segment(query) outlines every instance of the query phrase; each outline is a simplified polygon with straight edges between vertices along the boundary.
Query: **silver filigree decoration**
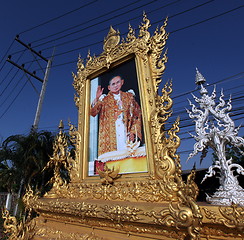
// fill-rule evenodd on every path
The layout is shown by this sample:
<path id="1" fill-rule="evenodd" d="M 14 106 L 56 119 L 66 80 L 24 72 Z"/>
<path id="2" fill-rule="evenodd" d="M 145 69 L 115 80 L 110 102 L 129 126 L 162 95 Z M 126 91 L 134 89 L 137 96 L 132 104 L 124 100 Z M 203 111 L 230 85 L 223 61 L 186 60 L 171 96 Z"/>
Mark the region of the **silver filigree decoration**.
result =
<path id="1" fill-rule="evenodd" d="M 203 86 L 206 80 L 197 69 L 196 76 L 196 84 L 200 85 L 200 89 L 201 99 L 193 95 L 194 101 L 200 105 L 198 109 L 189 99 L 189 103 L 192 109 L 187 111 L 191 119 L 195 119 L 195 131 L 197 135 L 191 135 L 195 138 L 196 142 L 194 146 L 194 151 L 189 155 L 188 159 L 196 155 L 197 153 L 202 152 L 201 161 L 206 155 L 208 147 L 212 148 L 217 156 L 217 160 L 209 168 L 207 173 L 203 179 L 202 182 L 207 178 L 216 175 L 216 168 L 220 173 L 220 186 L 213 196 L 207 196 L 207 201 L 215 205 L 231 205 L 232 203 L 244 206 L 244 189 L 239 184 L 237 178 L 238 177 L 233 175 L 234 168 L 238 174 L 244 175 L 244 168 L 238 164 L 232 162 L 232 158 L 226 160 L 226 145 L 228 144 L 238 148 L 244 145 L 244 139 L 238 136 L 239 127 L 236 128 L 234 122 L 230 117 L 228 112 L 232 109 L 231 100 L 231 97 L 226 104 L 224 98 L 223 89 L 220 95 L 218 104 L 215 103 L 216 93 L 215 88 L 209 97 L 207 89 Z"/>

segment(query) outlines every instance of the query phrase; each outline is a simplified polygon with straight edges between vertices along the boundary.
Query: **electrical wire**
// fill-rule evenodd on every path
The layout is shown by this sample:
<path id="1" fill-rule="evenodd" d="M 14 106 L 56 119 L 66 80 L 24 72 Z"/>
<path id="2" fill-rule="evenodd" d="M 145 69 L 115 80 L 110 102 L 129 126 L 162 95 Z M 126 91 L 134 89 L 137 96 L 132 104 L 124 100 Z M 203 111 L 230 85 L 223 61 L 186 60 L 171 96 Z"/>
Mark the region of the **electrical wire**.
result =
<path id="1" fill-rule="evenodd" d="M 0 94 L 0 98 L 7 89 L 10 85 L 14 79 L 15 75 L 14 75 L 5 87 Z M 14 68 L 14 67 L 13 65 L 6 75 L 3 80 L 2 80 L 0 85 L 5 81 Z M 16 62 L 18 63 L 19 61 L 23 56 L 26 51 L 26 49 L 25 49 L 18 58 Z"/>
<path id="2" fill-rule="evenodd" d="M 194 23 L 184 27 L 170 32 L 171 34 L 179 31 L 185 29 L 198 25 L 205 22 L 209 21 L 218 17 L 220 17 L 231 12 L 235 11 L 239 9 L 244 6 L 240 6 L 238 7 L 233 9 L 222 13 L 214 16 L 210 18 Z M 75 51 L 85 48 L 88 48 L 95 45 L 101 44 L 104 41 L 99 41 L 94 43 L 93 43 L 83 46 L 82 46 L 78 48 L 72 49 L 68 51 L 63 52 L 55 55 L 55 56 L 59 56 Z M 158 23 L 160 21 L 156 21 L 151 24 L 154 25 Z M 56 67 L 56 65 L 53 65 L 53 67 Z M 64 65 L 66 64 L 62 64 L 62 66 Z M 46 47 L 45 51 L 47 49 Z M 60 64 L 59 66 L 61 66 Z"/>
<path id="3" fill-rule="evenodd" d="M 45 25 L 51 22 L 56 21 L 56 20 L 68 15 L 79 10 L 92 4 L 98 1 L 99 0 L 94 0 L 91 2 L 87 3 L 83 5 L 78 8 L 74 9 L 59 16 L 53 18 L 40 24 L 30 28 L 19 33 L 20 36 L 22 34 L 28 32 L 32 30 Z"/>
<path id="4" fill-rule="evenodd" d="M 104 14 L 98 16 L 86 21 L 71 27 L 65 29 L 61 31 L 57 32 L 53 34 L 51 34 L 45 37 L 40 38 L 34 41 L 31 42 L 34 43 L 35 43 L 40 41 L 57 35 L 73 29 L 80 26 L 84 25 L 95 20 L 97 20 L 108 15 L 112 13 L 114 13 L 123 9 L 127 7 L 135 4 L 143 0 L 138 0 L 133 2 L 123 6 L 123 7 L 118 8 L 112 11 L 107 12 Z M 180 1 L 182 0 L 179 0 L 176 2 Z"/>
<path id="5" fill-rule="evenodd" d="M 17 88 L 20 83 L 20 81 L 17 81 L 17 83 L 15 85 L 4 100 L 3 101 L 2 103 L 1 101 L 1 106 L 2 106 L 6 103 L 9 98 L 14 92 L 16 88 Z M 22 77 L 20 80 L 22 80 L 23 76 L 24 78 L 24 73 Z M 19 69 L 16 71 L 19 72 Z"/>
<path id="6" fill-rule="evenodd" d="M 14 75 L 8 83 L 6 87 L 5 85 L 5 87 L 0 94 L 0 98 L 1 97 L 10 85 L 17 75 L 20 69 L 17 69 L 17 70 Z"/>
<path id="7" fill-rule="evenodd" d="M 5 115 L 16 100 L 20 94 L 21 93 L 28 82 L 28 80 L 26 80 L 24 84 L 21 88 L 18 93 L 15 97 L 11 102 L 9 105 L 2 114 L 1 116 L 0 114 L 0 119 Z"/>
<path id="8" fill-rule="evenodd" d="M 3 68 L 6 62 L 6 60 L 5 62 L 6 56 L 7 56 L 15 41 L 14 39 L 11 44 L 9 46 L 5 53 L 1 59 L 0 64 L 4 61 L 4 63 L 2 67 L 1 66 L 0 70 L 1 72 Z M 2 83 L 1 81 L 0 86 Z"/>
<path id="9" fill-rule="evenodd" d="M 130 13 L 136 10 L 138 10 L 138 8 L 141 8 L 151 4 L 160 0 L 153 0 L 149 2 L 141 5 L 141 6 L 138 7 L 138 6 L 132 9 L 128 10 L 125 11 L 115 15 L 115 16 L 110 17 L 104 20 L 99 22 L 100 23 L 95 23 L 91 25 L 85 27 L 79 30 L 77 30 L 68 34 L 65 35 L 46 42 L 35 46 L 36 47 L 37 47 L 41 46 L 50 42 L 56 41 L 63 38 L 67 37 L 74 34 L 79 33 L 90 28 L 95 27 L 96 27 L 101 24 L 122 16 Z M 128 22 L 128 18 L 127 20 L 121 23 L 115 25 L 115 26 L 120 25 L 123 23 Z M 180 0 L 173 2 L 174 3 L 178 2 Z M 133 19 L 129 19 L 130 22 Z M 165 5 L 168 6 L 169 4 Z M 172 4 L 171 2 L 170 6 Z M 106 27 L 105 30 L 107 29 Z M 214 0 L 210 0 L 212 1 Z M 94 32 L 93 34 L 95 34 Z M 136 18 L 137 20 L 137 17 Z"/>
<path id="10" fill-rule="evenodd" d="M 28 78 L 17 94 L 5 110 L 2 114 L 1 116 L 0 114 L 0 119 L 5 115 L 13 104 L 17 99 L 20 94 L 23 90 L 29 80 Z M 18 85 L 19 85 L 20 81 L 17 81 L 16 85 L 15 85 L 10 93 L 4 101 L 3 103 L 7 102 L 6 101 L 9 97 L 14 91 Z M 30 63 L 28 68 L 30 68 L 32 65 L 34 61 Z M 25 72 L 20 79 L 21 81 L 25 75 Z M 2 104 L 1 105 L 2 107 Z"/>
<path id="11" fill-rule="evenodd" d="M 53 39 L 35 46 L 33 47 L 39 47 L 48 43 L 59 40 L 60 39 L 71 35 L 96 26 L 107 21 L 116 18 L 114 17 L 119 17 L 123 15 L 128 13 L 128 11 L 124 13 L 120 13 L 120 14 L 95 24 L 86 27 L 74 32 L 70 33 L 58 38 Z M 62 43 L 56 44 L 55 45 L 56 47 L 64 45 L 75 41 L 80 40 L 89 36 L 100 33 L 106 31 L 107 31 L 107 27 L 102 29 L 93 32 L 84 36 L 79 37 L 72 40 L 66 41 Z M 175 16 L 179 15 L 183 13 L 191 11 L 202 6 L 210 3 L 216 0 L 210 0 L 202 4 L 200 4 L 194 7 L 179 13 L 175 14 Z M 163 8 L 167 7 L 180 1 L 181 0 L 178 0 L 165 5 L 164 5 L 153 10 L 148 12 L 149 14 L 160 10 Z M 130 21 L 141 18 L 141 15 L 138 15 L 138 16 L 131 18 L 114 25 L 114 27 L 116 27 L 122 24 L 127 23 Z M 101 43 L 104 41 L 100 41 L 88 45 L 86 46 L 79 47 L 78 49 L 83 48 L 87 48 Z M 73 51 L 77 51 L 77 48 L 60 54 L 58 55 L 62 55 Z M 51 47 L 43 48 L 42 51 L 44 51 L 49 49 L 53 47 L 52 45 Z M 146 5 L 150 4 L 156 1 L 157 0 L 155 0 L 141 6 L 142 7 Z M 137 8 L 131 9 L 129 12 L 139 9 Z M 153 25 L 161 21 L 157 21 L 157 22 L 151 24 Z M 15 52 L 11 54 L 13 55 L 19 52 Z"/>
<path id="12" fill-rule="evenodd" d="M 71 35 L 82 31 L 98 25 L 100 24 L 121 16 L 124 14 L 128 14 L 130 12 L 138 9 L 138 7 L 137 7 L 127 11 L 126 11 L 123 13 L 117 14 L 116 16 L 110 17 L 111 18 L 98 22 L 100 23 L 93 24 L 77 31 L 67 34 L 58 38 L 53 39 L 35 46 L 33 47 L 39 47 L 48 43 L 56 41 L 63 38 Z M 148 3 L 142 5 L 139 7 L 143 7 L 150 4 L 160 0 L 153 0 Z M 57 44 L 55 45 L 56 47 L 72 42 L 73 42 L 73 40 L 71 41 L 66 42 L 63 44 L 62 43 L 58 45 Z M 49 47 L 41 50 L 43 51 L 54 47 L 53 46 Z M 170 5 L 182 0 L 178 0 L 172 3 L 168 4 L 169 5 Z M 11 54 L 14 55 L 22 51 L 18 51 Z M 114 11 L 121 10 L 121 8 L 120 8 L 119 8 Z M 106 28 L 105 28 L 104 31 L 108 29 Z M 93 35 L 94 35 L 94 33 L 90 34 Z M 130 4 L 127 6 L 131 5 L 133 4 Z M 77 40 L 79 39 L 75 39 L 75 41 Z M 40 40 L 37 40 L 34 42 L 38 41 Z M 134 2 L 135 3 L 139 1 Z M 114 12 L 112 11 L 111 11 L 112 13 Z M 128 21 L 127 19 L 126 23 Z M 101 32 L 101 31 L 102 30 L 98 31 Z M 82 38 L 83 37 L 79 38 L 82 39 Z M 84 24 L 79 24 L 82 25 Z"/>
<path id="13" fill-rule="evenodd" d="M 191 27 L 201 24 L 214 19 L 222 16 L 235 11 L 241 9 L 243 6 L 244 8 L 244 5 L 241 5 L 237 7 L 230 10 L 214 16 L 201 21 L 195 23 L 181 28 L 175 30 L 170 32 L 171 34 L 179 31 L 184 30 Z"/>
<path id="14" fill-rule="evenodd" d="M 216 81 L 210 84 L 208 84 L 208 86 L 212 86 L 217 84 L 220 83 L 231 81 L 232 81 L 232 79 L 230 78 L 236 77 L 234 80 L 240 79 L 240 78 L 244 77 L 244 75 L 238 77 L 237 77 L 237 76 L 241 74 L 244 74 L 244 72 L 240 72 L 240 73 L 235 74 L 229 77 Z M 198 91 L 197 87 L 196 89 L 182 93 L 175 96 L 172 96 L 172 99 L 176 99 L 176 98 L 184 96 L 192 93 Z"/>

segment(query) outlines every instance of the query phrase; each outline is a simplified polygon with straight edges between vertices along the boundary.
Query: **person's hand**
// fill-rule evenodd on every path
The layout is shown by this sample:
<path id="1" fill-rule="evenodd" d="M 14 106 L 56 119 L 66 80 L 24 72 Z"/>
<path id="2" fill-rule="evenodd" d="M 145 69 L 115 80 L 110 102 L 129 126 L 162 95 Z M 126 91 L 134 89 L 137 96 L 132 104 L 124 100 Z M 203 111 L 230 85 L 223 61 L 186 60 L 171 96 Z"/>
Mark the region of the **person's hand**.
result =
<path id="1" fill-rule="evenodd" d="M 129 140 L 132 142 L 136 141 L 135 140 L 135 135 L 132 133 L 130 133 L 129 136 Z"/>
<path id="2" fill-rule="evenodd" d="M 100 84 L 97 88 L 96 95 L 96 101 L 98 101 L 100 97 L 103 93 L 104 88 L 101 88 Z"/>

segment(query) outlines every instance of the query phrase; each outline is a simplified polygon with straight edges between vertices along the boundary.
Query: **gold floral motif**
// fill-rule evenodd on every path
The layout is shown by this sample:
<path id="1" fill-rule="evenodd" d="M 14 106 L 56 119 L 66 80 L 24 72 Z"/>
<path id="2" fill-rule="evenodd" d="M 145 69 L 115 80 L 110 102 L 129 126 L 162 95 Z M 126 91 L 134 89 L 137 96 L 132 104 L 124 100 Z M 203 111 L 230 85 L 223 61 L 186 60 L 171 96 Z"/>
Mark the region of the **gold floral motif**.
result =
<path id="1" fill-rule="evenodd" d="M 54 175 L 49 182 L 53 184 L 53 186 L 50 192 L 46 193 L 45 196 L 56 198 L 59 195 L 60 191 L 66 191 L 67 194 L 67 189 L 68 189 L 66 180 L 62 179 L 60 173 L 61 166 L 65 168 L 63 169 L 67 169 L 70 173 L 71 167 L 69 163 L 70 161 L 70 153 L 68 149 L 68 145 L 67 136 L 63 133 L 62 128 L 63 130 L 63 123 L 64 122 L 60 121 L 59 129 L 60 129 L 59 133 L 56 138 L 54 142 L 53 151 L 53 155 L 45 167 L 44 170 L 52 167 L 54 168 Z"/>
<path id="2" fill-rule="evenodd" d="M 152 75 L 153 85 L 155 88 L 155 92 L 157 96 L 158 87 L 162 80 L 162 76 L 164 72 L 166 67 L 165 64 L 166 64 L 168 59 L 167 56 L 167 49 L 164 53 L 163 52 L 164 49 L 169 35 L 166 31 L 165 28 L 166 28 L 168 19 L 166 19 L 164 23 L 160 28 L 160 29 L 157 28 L 154 33 L 154 34 L 151 39 L 150 44 L 151 53 L 150 58 L 152 62 Z M 164 56 L 162 56 L 162 52 Z"/>
<path id="3" fill-rule="evenodd" d="M 80 157 L 80 152 L 79 152 L 81 141 L 81 136 L 79 132 L 77 131 L 76 127 L 69 122 L 69 138 L 71 142 L 74 146 L 74 152 L 75 154 L 74 158 L 70 157 L 67 159 L 69 163 L 70 172 L 70 178 L 73 182 L 77 181 L 80 174 L 78 174 L 79 170 L 78 164 L 78 160 Z"/>
<path id="4" fill-rule="evenodd" d="M 147 17 L 145 11 L 143 14 L 143 22 L 139 27 L 140 30 L 139 33 L 138 37 L 141 38 L 143 38 L 146 43 L 150 38 L 150 34 L 148 30 L 151 25 L 149 19 Z"/>
<path id="5" fill-rule="evenodd" d="M 165 188 L 165 184 L 160 180 L 150 180 L 145 181 L 123 182 L 117 182 L 115 181 L 113 185 L 101 185 L 101 183 L 82 183 L 75 185 L 71 184 L 67 185 L 68 189 L 60 189 L 58 197 L 66 197 L 67 191 L 69 192 L 69 198 L 77 198 L 84 199 L 88 198 L 104 200 L 121 200 L 128 201 L 132 200 L 150 202 L 159 202 L 167 200 L 170 200 L 170 197 L 166 195 Z"/>
<path id="6" fill-rule="evenodd" d="M 175 227 L 178 229 L 181 227 L 187 227 L 188 231 L 188 233 L 191 237 L 193 239 L 199 239 L 200 227 L 200 223 L 199 218 L 200 220 L 201 216 L 198 211 L 194 211 L 194 209 L 192 206 L 188 206 L 179 203 L 175 204 L 170 203 L 168 208 L 164 208 L 163 210 L 159 212 L 155 211 L 146 212 L 145 215 L 154 218 L 154 223 L 162 225 L 165 225 L 169 227 Z M 197 213 L 198 215 L 195 214 Z"/>
<path id="7" fill-rule="evenodd" d="M 195 177 L 196 173 L 195 169 L 192 169 L 190 173 L 187 177 L 187 181 L 185 189 L 187 196 L 191 196 L 196 202 L 197 197 L 199 193 L 199 189 L 197 185 L 194 180 L 195 180 Z"/>
<path id="8" fill-rule="evenodd" d="M 240 234 L 242 233 L 236 231 L 232 231 L 231 229 L 224 227 L 226 228 L 218 228 L 215 226 L 210 226 L 212 227 L 207 226 L 203 226 L 201 230 L 201 239 L 223 239 L 230 240 L 228 239 L 239 240 L 243 240 L 243 234 Z"/>
<path id="9" fill-rule="evenodd" d="M 85 71 L 83 61 L 81 58 L 81 56 L 78 57 L 77 68 L 77 75 L 75 75 L 72 71 L 72 75 L 74 79 L 73 86 L 75 89 L 78 95 L 78 96 L 75 94 L 74 98 L 76 106 L 79 107 L 80 99 L 80 98 L 82 95 L 84 87 L 84 82 L 83 78 L 81 78 L 82 73 Z"/>
<path id="10" fill-rule="evenodd" d="M 29 213 L 28 216 L 20 222 L 18 223 L 15 217 L 14 216 L 10 216 L 9 211 L 5 209 L 2 213 L 2 216 L 4 220 L 3 226 L 5 230 L 3 231 L 9 236 L 7 237 L 11 240 L 27 240 L 32 239 L 32 238 L 35 234 L 35 222 L 33 219 L 31 222 L 31 218 Z"/>
<path id="11" fill-rule="evenodd" d="M 102 184 L 113 184 L 115 179 L 119 178 L 121 175 L 120 176 L 119 171 L 121 169 L 118 169 L 114 170 L 114 166 L 112 169 L 109 169 L 105 164 L 104 170 L 101 170 L 97 168 L 98 173 L 101 179 Z"/>
<path id="12" fill-rule="evenodd" d="M 219 207 L 218 210 L 220 211 L 217 211 L 211 210 L 205 207 L 202 208 L 204 212 L 204 216 L 212 223 L 223 224 L 227 227 L 230 228 L 235 228 L 243 232 L 244 228 L 244 208 L 242 207 L 238 207 L 237 205 L 233 204 L 233 205 L 226 207 Z"/>
<path id="13" fill-rule="evenodd" d="M 28 185 L 24 195 L 22 198 L 24 205 L 25 203 L 25 208 L 27 211 L 32 212 L 33 203 L 35 203 L 38 199 L 38 194 L 34 193 L 34 192 L 29 185 Z"/>
<path id="14" fill-rule="evenodd" d="M 219 207 L 219 211 L 226 220 L 225 223 L 224 221 L 225 226 L 232 228 L 236 228 L 243 231 L 244 229 L 244 207 L 239 207 L 235 204 L 233 204 L 229 207 Z"/>
<path id="15" fill-rule="evenodd" d="M 136 39 L 135 35 L 135 31 L 131 26 L 129 23 L 129 30 L 127 35 L 126 42 L 134 42 Z"/>
<path id="16" fill-rule="evenodd" d="M 92 232 L 89 234 L 70 233 L 67 233 L 63 231 L 54 229 L 46 226 L 45 228 L 41 228 L 36 232 L 36 236 L 42 237 L 46 237 L 49 236 L 49 240 L 51 237 L 51 239 L 68 240 L 66 239 L 75 240 L 106 240 L 106 238 L 100 237 L 95 234 Z"/>
<path id="17" fill-rule="evenodd" d="M 179 231 L 178 229 L 169 228 L 160 226 L 160 227 L 149 224 L 142 224 L 134 222 L 122 222 L 118 225 L 118 221 L 111 221 L 107 219 L 95 218 L 89 218 L 85 219 L 79 218 L 71 218 L 64 215 L 52 215 L 47 213 L 43 213 L 44 218 L 48 218 L 55 219 L 62 222 L 69 223 L 82 224 L 84 227 L 84 224 L 90 229 L 100 228 L 105 229 L 113 229 L 122 232 L 122 234 L 129 233 L 128 238 L 130 240 L 130 236 L 136 236 L 140 233 L 143 238 L 143 234 L 150 234 L 154 235 L 154 239 L 165 239 L 165 237 L 180 240 L 184 240 L 186 236 L 186 232 Z M 39 229 L 37 231 L 36 235 L 39 236 L 45 237 L 49 239 L 51 233 L 50 228 L 48 223 L 44 226 L 43 224 L 39 225 Z M 52 233 L 58 236 L 57 232 L 61 232 L 60 228 L 59 231 L 52 230 Z M 74 239 L 69 236 L 66 233 L 62 232 L 63 235 L 66 235 L 67 239 Z M 116 238 L 109 238 L 110 240 Z"/>
<path id="18" fill-rule="evenodd" d="M 50 200 L 45 202 L 37 201 L 33 204 L 37 212 L 44 211 L 51 212 L 57 214 L 66 214 L 74 216 L 78 216 L 82 219 L 90 217 L 97 217 L 100 210 L 99 210 L 97 205 L 95 204 L 88 203 L 84 202 L 67 202 L 61 201 L 57 199 L 54 201 Z"/>
<path id="19" fill-rule="evenodd" d="M 106 51 L 110 51 L 110 50 L 118 45 L 120 41 L 120 38 L 119 31 L 114 30 L 112 26 L 110 26 L 110 28 L 109 32 L 107 36 L 104 40 L 104 44 L 103 49 Z"/>
<path id="20" fill-rule="evenodd" d="M 140 219 L 138 215 L 138 212 L 140 212 L 140 209 L 133 207 L 135 208 L 133 208 L 126 206 L 119 206 L 121 205 L 112 206 L 104 205 L 106 206 L 102 207 L 104 214 L 104 215 L 113 221 L 120 223 L 124 221 L 132 221 L 134 222 Z"/>

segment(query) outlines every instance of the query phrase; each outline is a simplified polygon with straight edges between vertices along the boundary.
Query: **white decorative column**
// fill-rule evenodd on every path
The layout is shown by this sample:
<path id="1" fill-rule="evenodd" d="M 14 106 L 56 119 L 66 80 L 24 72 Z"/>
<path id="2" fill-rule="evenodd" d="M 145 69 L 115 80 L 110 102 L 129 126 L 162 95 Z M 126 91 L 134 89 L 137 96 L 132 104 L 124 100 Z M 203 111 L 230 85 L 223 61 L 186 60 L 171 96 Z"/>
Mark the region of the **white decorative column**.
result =
<path id="1" fill-rule="evenodd" d="M 198 107 L 189 101 L 190 106 L 192 107 L 191 111 L 187 110 L 190 118 L 195 120 L 196 123 L 195 128 L 196 135 L 192 135 L 196 141 L 194 145 L 194 151 L 189 155 L 188 159 L 196 155 L 197 153 L 202 152 L 202 158 L 205 156 L 209 147 L 213 149 L 218 159 L 209 168 L 207 173 L 202 181 L 203 182 L 207 177 L 211 177 L 215 175 L 215 170 L 218 170 L 220 174 L 220 188 L 211 196 L 207 196 L 207 201 L 212 204 L 217 205 L 230 205 L 233 203 L 244 207 L 244 189 L 239 184 L 236 176 L 234 176 L 233 171 L 235 171 L 239 174 L 244 175 L 244 169 L 238 164 L 232 163 L 232 158 L 226 160 L 226 145 L 228 144 L 238 148 L 239 147 L 244 146 L 244 139 L 238 136 L 239 128 L 236 128 L 234 122 L 230 117 L 228 112 L 232 109 L 231 101 L 231 97 L 227 103 L 223 99 L 224 95 L 222 90 L 221 92 L 218 105 L 215 102 L 216 94 L 215 87 L 210 97 L 208 93 L 207 89 L 203 86 L 206 80 L 198 70 L 196 70 L 196 84 L 200 86 L 201 99 L 193 95 L 194 100 L 199 105 Z"/>

